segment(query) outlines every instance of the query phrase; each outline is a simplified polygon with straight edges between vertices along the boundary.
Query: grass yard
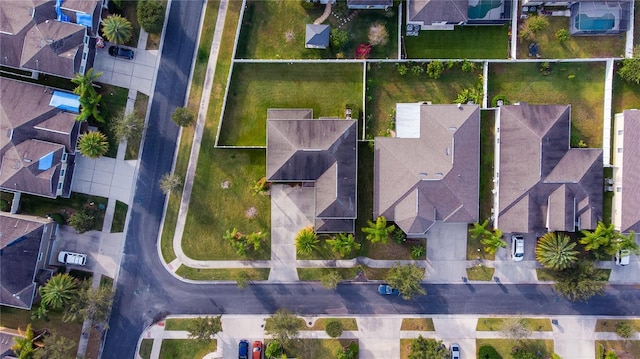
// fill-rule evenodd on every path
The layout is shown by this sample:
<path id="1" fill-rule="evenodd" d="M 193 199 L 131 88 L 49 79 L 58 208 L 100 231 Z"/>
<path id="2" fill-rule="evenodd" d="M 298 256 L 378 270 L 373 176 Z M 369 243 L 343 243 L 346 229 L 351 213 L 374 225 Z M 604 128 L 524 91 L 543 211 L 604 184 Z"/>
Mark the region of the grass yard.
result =
<path id="1" fill-rule="evenodd" d="M 420 31 L 418 37 L 410 36 L 404 37 L 405 47 L 407 58 L 432 59 L 440 58 L 455 59 L 504 59 L 509 57 L 508 50 L 509 35 L 508 34 L 508 25 L 503 25 L 499 26 L 456 26 L 453 31 Z"/>
<path id="2" fill-rule="evenodd" d="M 109 149 L 105 156 L 112 158 L 116 158 L 119 143 L 115 138 L 109 124 L 117 116 L 124 112 L 126 105 L 128 94 L 128 89 L 104 84 L 100 84 L 101 88 L 97 91 L 102 95 L 102 101 L 100 107 L 101 114 L 104 116 L 105 122 L 101 123 L 94 121 L 89 121 L 89 125 L 97 127 L 97 129 L 108 137 L 109 143 Z"/>
<path id="3" fill-rule="evenodd" d="M 554 275 L 552 270 L 547 269 L 543 268 L 536 268 L 536 273 L 538 281 L 555 281 Z"/>
<path id="4" fill-rule="evenodd" d="M 190 324 L 196 321 L 196 318 L 171 318 L 165 320 L 165 331 L 188 331 Z M 209 317 L 215 317 L 214 315 Z"/>
<path id="5" fill-rule="evenodd" d="M 138 92 L 135 102 L 134 107 L 134 111 L 137 116 L 145 120 L 148 105 L 149 97 L 141 92 Z M 128 141 L 125 156 L 125 160 L 134 160 L 138 159 L 139 152 L 141 141 Z"/>
<path id="6" fill-rule="evenodd" d="M 612 108 L 612 116 L 616 113 L 620 113 L 627 109 L 640 109 L 640 85 L 626 81 L 616 74 L 614 69 L 613 93 Z"/>
<path id="7" fill-rule="evenodd" d="M 478 318 L 477 326 L 475 331 L 501 331 L 502 325 L 507 318 Z M 545 318 L 523 318 L 523 319 L 527 326 L 531 331 L 552 331 L 552 327 L 550 319 Z"/>
<path id="8" fill-rule="evenodd" d="M 120 201 L 116 201 L 115 210 L 111 229 L 111 233 L 120 233 L 124 231 L 125 222 L 128 210 L 128 205 Z"/>
<path id="9" fill-rule="evenodd" d="M 367 72 L 367 130 L 367 137 L 386 136 L 387 130 L 391 127 L 390 122 L 394 119 L 396 103 L 406 103 L 422 101 L 430 101 L 435 104 L 449 104 L 453 102 L 461 91 L 466 88 L 474 87 L 481 71 L 477 63 L 475 72 L 462 72 L 457 62 L 451 69 L 446 69 L 438 80 L 431 79 L 424 73 L 417 76 L 410 72 L 403 76 L 398 73 L 397 65 L 392 63 L 370 63 L 370 67 Z M 410 68 L 412 64 L 406 64 Z"/>
<path id="10" fill-rule="evenodd" d="M 359 267 L 345 268 L 297 268 L 299 280 L 303 281 L 320 280 L 321 277 L 332 271 L 336 271 L 341 275 L 344 280 L 353 280 L 361 269 L 368 280 L 384 280 L 389 269 L 387 268 L 372 268 L 364 266 L 357 266 Z"/>
<path id="11" fill-rule="evenodd" d="M 613 350 L 618 354 L 618 358 L 625 359 L 640 359 L 640 341 L 636 340 L 610 340 L 606 341 L 600 340 L 596 340 L 595 343 L 596 349 L 596 353 L 598 353 L 598 347 L 602 345 L 602 349 L 605 353 L 608 350 Z"/>
<path id="12" fill-rule="evenodd" d="M 302 358 L 325 359 L 332 359 L 336 358 L 336 354 L 345 346 L 349 345 L 352 340 L 346 339 L 298 339 L 285 346 L 285 351 L 288 358 Z"/>
<path id="13" fill-rule="evenodd" d="M 435 329 L 432 318 L 403 318 L 401 327 L 400 331 L 435 331 Z"/>
<path id="14" fill-rule="evenodd" d="M 306 24 L 310 24 L 323 13 L 325 6 L 317 3 L 304 3 L 300 1 L 249 0 L 244 13 L 243 24 L 239 37 L 236 58 L 245 59 L 300 59 L 355 58 L 355 50 L 360 43 L 369 43 L 368 34 L 369 26 L 374 23 L 382 23 L 386 25 L 389 40 L 386 45 L 373 47 L 369 58 L 397 58 L 397 20 L 396 9 L 385 11 L 374 10 L 353 12 L 346 9 L 343 3 L 333 4 L 332 11 L 339 13 L 341 17 L 345 17 L 349 14 L 355 14 L 348 23 L 344 24 L 334 16 L 330 16 L 324 23 L 330 25 L 330 29 L 339 28 L 349 33 L 349 41 L 341 51 L 332 48 L 322 49 L 311 49 L 305 48 L 305 42 Z"/>
<path id="15" fill-rule="evenodd" d="M 483 250 L 483 246 L 480 241 L 480 238 L 473 238 L 467 231 L 467 254 L 466 259 L 469 260 L 483 259 L 486 260 L 495 260 L 495 254 L 488 253 Z M 474 227 L 470 224 L 468 227 L 470 229 Z"/>
<path id="16" fill-rule="evenodd" d="M 181 265 L 176 274 L 184 278 L 194 280 L 236 280 L 241 272 L 247 272 L 250 281 L 260 281 L 268 279 L 270 268 L 253 268 L 239 269 L 235 268 L 221 269 L 204 269 L 194 268 L 183 265 Z"/>
<path id="17" fill-rule="evenodd" d="M 181 339 L 163 339 L 159 356 L 160 359 L 187 359 L 202 358 L 207 354 L 216 351 L 217 344 L 215 339 L 204 341 Z"/>
<path id="18" fill-rule="evenodd" d="M 565 17 L 554 17 L 548 16 L 549 23 L 549 27 L 535 36 L 535 41 L 539 46 L 539 51 L 542 58 L 551 59 L 588 58 L 624 57 L 625 38 L 625 34 L 600 36 L 570 36 L 568 40 L 561 44 L 555 38 L 555 34 L 558 30 L 563 29 L 569 30 L 569 18 Z M 517 58 L 524 59 L 528 58 L 528 47 L 531 41 L 527 40 L 522 41 L 518 40 Z"/>
<path id="19" fill-rule="evenodd" d="M 355 318 L 318 318 L 310 328 L 307 324 L 302 330 L 307 330 L 324 331 L 326 327 L 326 322 L 330 320 L 336 320 L 343 324 L 343 331 L 357 331 L 358 329 L 357 323 Z"/>
<path id="20" fill-rule="evenodd" d="M 493 195 L 492 191 L 494 187 L 493 182 L 494 171 L 495 121 L 495 111 L 490 110 L 481 111 L 480 140 L 480 168 L 479 191 L 479 221 L 481 222 L 491 217 L 491 210 L 493 206 Z"/>
<path id="21" fill-rule="evenodd" d="M 208 118 L 215 119 L 205 124 L 205 128 L 216 130 L 226 81 L 230 66 L 235 32 L 239 17 L 241 2 L 230 2 L 228 8 L 214 79 L 212 94 L 209 104 Z M 193 71 L 187 107 L 196 114 L 199 109 L 209 55 L 219 7 L 219 1 L 207 1 L 204 21 L 201 31 L 200 42 Z M 169 197 L 167 205 L 161 238 L 161 250 L 164 260 L 168 263 L 176 258 L 172 245 L 182 192 L 174 190 Z M 182 128 L 177 155 L 174 173 L 184 179 L 186 173 L 194 134 L 194 126 Z M 192 197 L 198 194 L 194 193 Z"/>
<path id="22" fill-rule="evenodd" d="M 587 63 L 551 63 L 551 73 L 547 76 L 542 75 L 539 63 L 498 63 L 490 64 L 488 85 L 489 89 L 488 94 L 490 99 L 499 94 L 505 95 L 510 103 L 520 102 L 524 101 L 533 104 L 571 104 L 571 113 L 572 131 L 571 140 L 572 146 L 576 146 L 579 140 L 584 140 L 588 147 L 597 148 L 602 146 L 604 77 L 605 64 L 601 62 L 591 62 Z"/>
<path id="23" fill-rule="evenodd" d="M 633 327 L 635 332 L 640 332 L 640 320 L 626 320 L 604 319 L 597 319 L 595 331 L 598 332 L 616 332 L 616 326 L 620 323 L 625 322 L 629 324 Z"/>
<path id="24" fill-rule="evenodd" d="M 153 345 L 153 339 L 143 339 L 140 346 L 139 350 L 139 354 L 142 358 L 143 359 L 150 359 L 152 347 Z"/>
<path id="25" fill-rule="evenodd" d="M 614 192 L 604 192 L 603 197 L 603 212 L 602 216 L 603 216 L 602 220 L 604 224 L 610 225 L 612 218 L 612 212 Z M 613 167 L 605 167 L 603 170 L 603 178 L 613 178 Z M 609 158 L 613 159 L 614 157 L 613 155 Z M 612 132 L 614 127 L 612 126 Z M 611 149 L 613 152 L 613 147 Z"/>
<path id="26" fill-rule="evenodd" d="M 467 276 L 469 280 L 480 281 L 488 281 L 492 280 L 494 272 L 495 272 L 495 268 L 488 267 L 484 265 L 480 265 L 469 268 L 466 269 Z"/>
<path id="27" fill-rule="evenodd" d="M 60 197 L 53 199 L 25 194 L 21 196 L 19 213 L 33 215 L 41 217 L 45 217 L 49 213 L 65 213 L 68 221 L 70 215 L 76 211 L 84 207 L 89 207 L 93 202 L 93 208 L 97 209 L 102 205 L 106 208 L 107 202 L 107 198 L 82 194 L 80 193 L 72 192 L 70 198 L 64 198 Z M 105 210 L 98 210 L 96 214 L 95 226 L 93 230 L 101 231 L 103 225 Z"/>
<path id="28" fill-rule="evenodd" d="M 538 351 L 542 353 L 542 357 L 550 357 L 554 352 L 554 345 L 553 340 L 545 340 L 525 339 L 518 346 L 532 353 L 536 354 Z M 493 346 L 502 358 L 512 358 L 512 349 L 514 346 L 512 341 L 507 339 L 476 339 L 476 350 L 479 350 L 480 346 L 487 345 Z"/>
<path id="29" fill-rule="evenodd" d="M 238 146 L 266 146 L 266 124 L 267 108 L 312 108 L 314 118 L 325 117 L 335 117 L 344 118 L 345 108 L 350 107 L 356 119 L 362 107 L 362 77 L 363 65 L 358 63 L 236 63 L 234 68 L 219 140 L 219 145 Z"/>

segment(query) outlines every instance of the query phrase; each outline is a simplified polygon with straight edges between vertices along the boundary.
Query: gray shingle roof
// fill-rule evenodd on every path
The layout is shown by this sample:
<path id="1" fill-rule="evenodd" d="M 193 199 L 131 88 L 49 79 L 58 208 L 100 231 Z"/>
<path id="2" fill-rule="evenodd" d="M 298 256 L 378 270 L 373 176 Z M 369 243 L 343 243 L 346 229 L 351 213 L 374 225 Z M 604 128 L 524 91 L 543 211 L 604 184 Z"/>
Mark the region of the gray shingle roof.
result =
<path id="1" fill-rule="evenodd" d="M 323 49 L 327 48 L 329 44 L 330 34 L 330 30 L 329 25 L 315 24 L 307 24 L 306 26 L 305 47 L 310 48 L 318 48 Z"/>
<path id="2" fill-rule="evenodd" d="M 419 108 L 420 138 L 388 138 L 380 137 L 375 139 L 374 176 L 374 217 L 382 215 L 394 222 L 406 233 L 415 234 L 422 234 L 437 220 L 448 222 L 473 222 L 478 220 L 479 131 L 480 112 L 478 105 L 431 105 L 415 103 Z"/>
<path id="3" fill-rule="evenodd" d="M 328 220 L 347 219 L 352 221 L 356 216 L 357 139 L 357 123 L 352 120 L 306 119 L 276 119 L 268 118 L 267 125 L 267 180 L 274 182 L 314 182 L 316 187 L 315 213 L 316 219 L 324 219 L 323 228 L 328 229 L 332 223 L 344 227 L 342 222 Z M 291 118 L 294 113 L 306 116 L 310 113 L 303 110 L 292 110 L 290 115 L 278 113 L 277 117 Z M 270 112 L 270 116 L 276 113 Z"/>
<path id="4" fill-rule="evenodd" d="M 627 110 L 623 112 L 624 118 L 624 136 L 622 145 L 623 149 L 622 156 L 623 161 L 621 165 L 622 169 L 621 227 L 620 229 L 623 233 L 627 233 L 632 230 L 640 234 L 640 130 L 640 110 Z"/>
<path id="5" fill-rule="evenodd" d="M 413 22 L 420 22 L 426 25 L 430 25 L 435 22 L 440 22 L 444 21 L 453 23 L 466 22 L 468 19 L 468 0 L 407 0 L 408 17 L 408 21 Z"/>
<path id="6" fill-rule="evenodd" d="M 519 105 L 501 106 L 499 112 L 499 148 L 500 156 L 498 169 L 499 173 L 498 199 L 499 203 L 497 225 L 505 232 L 575 231 L 575 222 L 579 219 L 582 228 L 593 228 L 602 215 L 602 149 L 570 149 L 570 105 L 531 105 L 524 103 Z"/>

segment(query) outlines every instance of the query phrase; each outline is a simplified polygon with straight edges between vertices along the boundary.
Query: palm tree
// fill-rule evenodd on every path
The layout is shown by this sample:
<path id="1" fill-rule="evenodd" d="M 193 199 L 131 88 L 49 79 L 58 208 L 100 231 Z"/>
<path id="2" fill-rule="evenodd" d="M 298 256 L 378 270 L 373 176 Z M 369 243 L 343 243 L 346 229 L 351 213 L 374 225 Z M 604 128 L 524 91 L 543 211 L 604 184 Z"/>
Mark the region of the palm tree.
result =
<path id="1" fill-rule="evenodd" d="M 107 40 L 117 45 L 126 43 L 130 40 L 132 36 L 133 28 L 130 22 L 125 18 L 117 14 L 109 16 L 102 21 L 102 31 Z"/>
<path id="2" fill-rule="evenodd" d="M 495 229 L 494 232 L 487 231 L 488 235 L 481 239 L 481 243 L 486 247 L 483 247 L 484 251 L 490 254 L 495 254 L 500 248 L 504 248 L 508 245 L 502 238 L 503 235 L 501 229 Z"/>
<path id="3" fill-rule="evenodd" d="M 31 327 L 31 324 L 29 323 L 26 328 L 26 332 L 22 332 L 19 328 L 19 333 L 24 336 L 14 336 L 13 339 L 15 343 L 11 348 L 17 355 L 19 359 L 28 359 L 32 358 L 35 350 L 33 343 L 34 337 L 34 333 Z"/>
<path id="4" fill-rule="evenodd" d="M 589 251 L 593 251 L 597 250 L 601 247 L 606 247 L 610 244 L 611 240 L 617 237 L 617 231 L 615 231 L 613 223 L 607 226 L 602 222 L 598 222 L 596 229 L 592 232 L 593 231 L 584 230 L 582 231 L 583 237 L 579 242 L 585 246 L 585 250 Z"/>
<path id="5" fill-rule="evenodd" d="M 634 231 L 630 231 L 629 235 L 619 234 L 615 237 L 617 238 L 612 239 L 609 245 L 606 249 L 607 254 L 613 255 L 621 250 L 629 250 L 633 252 L 637 255 L 640 254 L 640 249 L 638 245 L 635 241 L 636 235 Z"/>
<path id="6" fill-rule="evenodd" d="M 363 227 L 361 232 L 367 233 L 366 238 L 373 243 L 381 242 L 385 244 L 388 243 L 389 234 L 393 232 L 396 226 L 391 225 L 387 226 L 387 222 L 385 216 L 378 216 L 375 223 L 371 221 L 367 221 L 368 227 Z"/>
<path id="7" fill-rule="evenodd" d="M 480 238 L 484 238 L 486 236 L 491 234 L 491 233 L 487 228 L 488 224 L 488 220 L 485 220 L 482 224 L 478 223 L 473 223 L 473 228 L 469 229 L 469 233 L 472 238 L 476 239 Z"/>
<path id="8" fill-rule="evenodd" d="M 553 232 L 548 232 L 539 239 L 536 248 L 536 259 L 546 268 L 557 270 L 562 270 L 573 266 L 577 261 L 577 257 L 578 251 L 572 250 L 576 246 L 576 242 L 570 242 L 570 238 L 565 234 Z"/>
<path id="9" fill-rule="evenodd" d="M 312 253 L 317 247 L 318 242 L 319 242 L 312 226 L 307 227 L 299 231 L 295 238 L 297 251 L 300 254 L 304 255 Z"/>
<path id="10" fill-rule="evenodd" d="M 87 120 L 91 117 L 95 118 L 97 122 L 104 122 L 104 119 L 100 113 L 99 108 L 102 96 L 96 92 L 93 84 L 102 74 L 102 72 L 94 73 L 94 69 L 91 68 L 83 75 L 79 73 L 71 81 L 78 86 L 72 91 L 80 97 L 79 101 L 81 106 L 81 112 L 76 118 L 77 121 L 83 121 Z"/>
<path id="11" fill-rule="evenodd" d="M 42 303 L 48 307 L 55 310 L 63 308 L 66 304 L 70 303 L 77 293 L 77 284 L 75 279 L 68 274 L 64 273 L 65 274 L 58 274 L 50 278 L 46 285 L 40 288 L 39 291 Z"/>
<path id="12" fill-rule="evenodd" d="M 96 131 L 90 131 L 80 136 L 78 143 L 78 148 L 82 155 L 86 157 L 94 159 L 102 156 L 108 152 L 109 144 L 106 136 L 100 132 Z"/>
<path id="13" fill-rule="evenodd" d="M 355 242 L 354 236 L 351 234 L 339 233 L 332 239 L 326 240 L 326 243 L 330 245 L 332 249 L 332 251 L 337 253 L 343 257 L 349 254 L 354 250 L 358 250 L 362 247 L 359 243 Z"/>

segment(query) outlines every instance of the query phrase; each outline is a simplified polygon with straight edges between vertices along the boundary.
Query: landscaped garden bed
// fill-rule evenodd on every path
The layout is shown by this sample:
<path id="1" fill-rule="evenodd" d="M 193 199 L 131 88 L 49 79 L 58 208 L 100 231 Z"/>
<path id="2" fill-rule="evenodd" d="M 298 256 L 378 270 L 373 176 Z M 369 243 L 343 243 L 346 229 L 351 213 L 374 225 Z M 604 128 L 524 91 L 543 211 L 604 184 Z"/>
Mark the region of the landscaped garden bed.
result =
<path id="1" fill-rule="evenodd" d="M 570 104 L 572 129 L 571 140 L 572 146 L 577 147 L 581 139 L 588 147 L 597 148 L 602 146 L 604 77 L 605 64 L 601 62 L 582 62 L 578 63 L 562 62 L 550 62 L 548 75 L 544 75 L 541 67 L 544 63 L 493 63 L 489 65 L 488 86 L 488 97 L 492 98 L 499 94 L 506 96 L 510 103 L 521 102 L 527 102 L 531 104 Z"/>
<path id="2" fill-rule="evenodd" d="M 617 358 L 634 359 L 640 359 L 640 341 L 636 340 L 609 340 L 605 341 L 601 340 L 595 340 L 596 352 L 596 359 L 604 359 L 604 353 L 610 350 L 614 351 L 618 355 Z M 599 353 L 602 356 L 598 356 Z"/>
<path id="3" fill-rule="evenodd" d="M 53 199 L 25 194 L 21 194 L 20 207 L 19 213 L 44 217 L 50 214 L 58 213 L 64 217 L 68 222 L 70 216 L 77 211 L 86 208 L 95 210 L 95 224 L 92 229 L 94 230 L 101 231 L 103 225 L 105 212 L 107 204 L 107 198 L 72 192 L 70 198 L 64 198 L 60 197 Z"/>
<path id="4" fill-rule="evenodd" d="M 509 57 L 508 51 L 509 33 L 508 25 L 502 25 L 498 26 L 456 26 L 453 31 L 448 30 L 436 31 L 420 31 L 418 37 L 410 36 L 404 36 L 406 54 L 407 58 L 424 59 L 435 59 L 439 58 L 448 59 L 504 59 Z"/>
<path id="5" fill-rule="evenodd" d="M 325 117 L 345 118 L 345 109 L 350 108 L 356 119 L 362 108 L 362 77 L 363 65 L 359 63 L 235 63 L 231 80 L 218 144 L 229 146 L 266 146 L 266 118 L 268 108 L 312 108 L 314 118 Z"/>

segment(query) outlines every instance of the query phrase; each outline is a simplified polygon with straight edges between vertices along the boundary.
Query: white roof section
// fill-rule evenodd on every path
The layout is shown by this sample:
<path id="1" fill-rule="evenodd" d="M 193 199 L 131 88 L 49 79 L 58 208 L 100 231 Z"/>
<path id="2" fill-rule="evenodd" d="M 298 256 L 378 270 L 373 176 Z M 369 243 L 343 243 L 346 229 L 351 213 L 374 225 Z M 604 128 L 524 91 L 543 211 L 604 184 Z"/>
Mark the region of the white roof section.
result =
<path id="1" fill-rule="evenodd" d="M 396 103 L 396 137 L 401 138 L 420 138 L 420 119 L 421 103 Z"/>

